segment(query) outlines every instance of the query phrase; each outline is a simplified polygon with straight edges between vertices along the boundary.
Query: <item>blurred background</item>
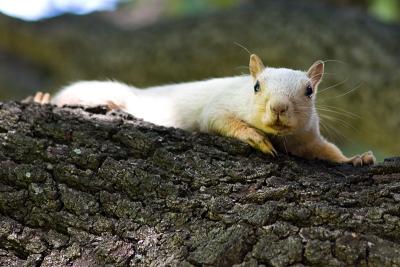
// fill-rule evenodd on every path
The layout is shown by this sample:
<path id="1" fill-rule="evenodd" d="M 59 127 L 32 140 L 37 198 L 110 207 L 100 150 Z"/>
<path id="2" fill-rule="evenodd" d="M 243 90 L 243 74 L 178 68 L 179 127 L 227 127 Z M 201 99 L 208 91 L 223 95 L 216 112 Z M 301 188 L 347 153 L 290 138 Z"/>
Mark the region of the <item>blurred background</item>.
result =
<path id="1" fill-rule="evenodd" d="M 236 75 L 248 73 L 247 67 L 249 55 L 246 49 L 260 55 L 266 65 L 273 67 L 281 66 L 306 70 L 317 59 L 325 60 L 327 69 L 324 82 L 320 86 L 318 97 L 318 109 L 322 119 L 321 127 L 325 135 L 350 154 L 373 150 L 380 160 L 387 156 L 400 154 L 400 0 L 192 0 L 33 0 L 0 0 L 0 101 L 20 100 L 38 90 L 53 92 L 62 86 L 77 80 L 88 79 L 115 79 L 141 87 L 160 84 Z"/>

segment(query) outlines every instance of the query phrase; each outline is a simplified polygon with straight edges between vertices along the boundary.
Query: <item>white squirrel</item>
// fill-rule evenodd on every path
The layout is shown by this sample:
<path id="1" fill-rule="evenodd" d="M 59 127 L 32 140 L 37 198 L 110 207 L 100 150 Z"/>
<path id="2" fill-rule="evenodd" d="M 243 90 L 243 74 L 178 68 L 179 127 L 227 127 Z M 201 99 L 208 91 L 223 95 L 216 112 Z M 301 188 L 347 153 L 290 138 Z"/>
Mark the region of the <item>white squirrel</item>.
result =
<path id="1" fill-rule="evenodd" d="M 315 62 L 306 72 L 284 68 L 266 68 L 258 56 L 254 54 L 250 57 L 249 69 L 251 75 L 221 78 L 140 89 L 121 83 L 113 81 L 80 81 L 64 88 L 51 99 L 49 94 L 37 93 L 34 98 L 35 102 L 44 104 L 49 102 L 58 106 L 69 105 L 78 105 L 87 106 L 106 105 L 112 108 L 117 108 L 144 120 L 159 125 L 179 128 L 190 131 L 199 131 L 209 133 L 215 133 L 225 136 L 236 138 L 265 153 L 275 155 L 277 150 L 308 159 L 315 158 L 340 163 L 350 163 L 355 166 L 375 164 L 375 157 L 371 151 L 348 158 L 333 144 L 329 142 L 320 134 L 319 119 L 315 106 L 316 93 L 324 72 L 324 63 L 320 61 Z"/>

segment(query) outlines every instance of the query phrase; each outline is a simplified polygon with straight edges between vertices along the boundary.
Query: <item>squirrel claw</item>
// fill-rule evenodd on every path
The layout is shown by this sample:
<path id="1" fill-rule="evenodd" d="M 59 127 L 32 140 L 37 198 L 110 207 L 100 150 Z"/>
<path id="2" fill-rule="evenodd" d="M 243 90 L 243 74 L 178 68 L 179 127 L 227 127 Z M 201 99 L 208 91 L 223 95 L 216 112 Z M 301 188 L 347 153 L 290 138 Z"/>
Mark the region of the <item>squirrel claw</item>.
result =
<path id="1" fill-rule="evenodd" d="M 274 157 L 276 157 L 278 154 L 276 150 L 272 147 L 271 149 L 271 153 L 270 154 Z"/>
<path id="2" fill-rule="evenodd" d="M 274 157 L 277 156 L 277 152 L 272 145 L 267 139 L 263 139 L 260 143 L 258 147 L 263 153 L 268 154 Z"/>
<path id="3" fill-rule="evenodd" d="M 370 151 L 366 152 L 361 155 L 357 155 L 351 158 L 350 158 L 348 162 L 352 164 L 354 166 L 366 166 L 375 164 L 376 160 L 372 152 L 373 151 Z"/>
<path id="4" fill-rule="evenodd" d="M 33 98 L 33 102 L 40 104 L 49 104 L 50 102 L 50 94 L 48 93 L 37 92 Z"/>
<path id="5" fill-rule="evenodd" d="M 276 156 L 277 153 L 270 141 L 268 139 L 263 133 L 253 128 L 248 128 L 244 136 L 245 137 L 241 139 L 248 143 L 248 144 L 254 148 L 255 148 L 266 154 L 268 154 L 272 156 Z"/>

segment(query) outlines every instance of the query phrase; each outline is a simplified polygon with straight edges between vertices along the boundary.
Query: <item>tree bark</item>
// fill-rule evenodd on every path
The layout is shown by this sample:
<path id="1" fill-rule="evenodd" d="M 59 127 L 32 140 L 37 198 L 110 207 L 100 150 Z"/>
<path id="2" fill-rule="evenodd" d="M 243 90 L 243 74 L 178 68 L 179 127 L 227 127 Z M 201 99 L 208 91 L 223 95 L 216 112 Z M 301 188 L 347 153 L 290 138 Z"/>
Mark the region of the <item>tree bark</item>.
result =
<path id="1" fill-rule="evenodd" d="M 309 161 L 280 154 L 276 159 L 263 154 L 236 140 L 210 135 L 160 127 L 147 123 L 120 112 L 109 112 L 101 107 L 84 110 L 80 108 L 62 108 L 10 102 L 0 104 L 0 266 L 260 266 L 400 266 L 400 158 L 392 158 L 372 167 L 355 168 L 348 165 L 334 165 L 319 161 Z"/>
<path id="2" fill-rule="evenodd" d="M 0 16 L 0 72 L 0 97 L 12 98 L 8 92 L 13 92 L 13 96 L 22 98 L 38 90 L 54 91 L 72 81 L 84 79 L 117 79 L 140 87 L 159 84 L 242 74 L 247 72 L 248 53 L 234 43 L 245 45 L 251 52 L 259 54 L 267 66 L 306 69 L 317 59 L 326 60 L 326 74 L 318 98 L 318 103 L 333 106 L 340 109 L 323 106 L 320 112 L 325 114 L 323 121 L 328 129 L 323 129 L 331 140 L 340 141 L 345 145 L 365 147 L 389 156 L 400 151 L 400 143 L 396 141 L 400 129 L 396 110 L 399 105 L 398 91 L 400 82 L 400 24 L 388 25 L 373 19 L 364 12 L 346 8 L 337 8 L 312 1 L 301 0 L 259 1 L 254 0 L 237 8 L 190 17 L 163 21 L 141 28 L 120 28 L 102 13 L 85 16 L 66 16 L 34 23 L 27 23 Z"/>

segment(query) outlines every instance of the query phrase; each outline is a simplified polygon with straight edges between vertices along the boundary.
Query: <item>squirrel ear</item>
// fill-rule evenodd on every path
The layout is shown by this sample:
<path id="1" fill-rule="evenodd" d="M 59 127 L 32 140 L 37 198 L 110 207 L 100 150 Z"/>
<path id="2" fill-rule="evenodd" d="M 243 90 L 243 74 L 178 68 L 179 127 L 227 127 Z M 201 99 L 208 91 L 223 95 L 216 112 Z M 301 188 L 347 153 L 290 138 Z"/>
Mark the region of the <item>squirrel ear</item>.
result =
<path id="1" fill-rule="evenodd" d="M 313 88 L 315 88 L 318 86 L 322 79 L 324 72 L 324 62 L 320 60 L 318 60 L 310 67 L 307 73 L 308 78 L 309 77 Z"/>
<path id="2" fill-rule="evenodd" d="M 252 54 L 250 57 L 249 67 L 250 73 L 253 77 L 255 79 L 257 78 L 258 74 L 262 72 L 265 68 L 264 65 L 261 60 L 256 54 Z"/>

